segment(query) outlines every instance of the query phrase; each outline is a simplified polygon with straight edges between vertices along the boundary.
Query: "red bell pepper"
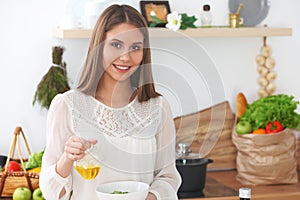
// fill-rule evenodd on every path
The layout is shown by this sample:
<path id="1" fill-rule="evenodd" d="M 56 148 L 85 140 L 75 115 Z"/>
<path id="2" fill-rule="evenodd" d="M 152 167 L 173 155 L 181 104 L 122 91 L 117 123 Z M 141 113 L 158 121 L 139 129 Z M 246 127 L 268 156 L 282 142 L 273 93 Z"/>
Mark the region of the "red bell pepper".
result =
<path id="1" fill-rule="evenodd" d="M 267 123 L 266 128 L 266 133 L 275 133 L 279 132 L 283 130 L 283 126 L 282 125 L 279 121 L 275 120 L 272 124 L 272 122 Z"/>

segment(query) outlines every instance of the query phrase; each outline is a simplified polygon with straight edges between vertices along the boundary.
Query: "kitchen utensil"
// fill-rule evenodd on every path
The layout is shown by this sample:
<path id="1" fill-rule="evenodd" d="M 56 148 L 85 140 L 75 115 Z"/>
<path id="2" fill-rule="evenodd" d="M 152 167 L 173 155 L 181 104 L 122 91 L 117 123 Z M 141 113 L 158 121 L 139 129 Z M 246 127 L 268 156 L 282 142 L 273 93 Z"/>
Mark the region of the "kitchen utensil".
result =
<path id="1" fill-rule="evenodd" d="M 97 186 L 96 190 L 97 196 L 100 200 L 142 200 L 146 199 L 148 193 L 149 187 L 149 185 L 143 182 L 133 181 L 120 181 L 116 182 L 113 182 L 107 183 Z"/>
<path id="2" fill-rule="evenodd" d="M 234 13 L 230 13 L 229 16 L 229 22 L 230 28 L 236 28 L 243 24 L 244 22 L 243 18 L 241 18 L 239 14 Z"/>
<path id="3" fill-rule="evenodd" d="M 214 162 L 210 159 L 203 158 L 201 154 L 192 153 L 189 148 L 189 143 L 179 143 L 178 146 L 176 163 L 176 167 L 182 178 L 182 183 L 178 191 L 178 198 L 187 198 L 200 197 L 204 196 L 203 191 L 205 185 L 207 168 L 207 164 Z"/>
<path id="4" fill-rule="evenodd" d="M 229 0 L 229 9 L 230 13 L 235 13 L 238 8 L 241 2 L 243 4 L 243 8 L 240 12 L 240 17 L 243 18 L 245 27 L 246 26 L 255 26 L 261 23 L 267 16 L 270 8 L 271 2 L 270 0 Z"/>

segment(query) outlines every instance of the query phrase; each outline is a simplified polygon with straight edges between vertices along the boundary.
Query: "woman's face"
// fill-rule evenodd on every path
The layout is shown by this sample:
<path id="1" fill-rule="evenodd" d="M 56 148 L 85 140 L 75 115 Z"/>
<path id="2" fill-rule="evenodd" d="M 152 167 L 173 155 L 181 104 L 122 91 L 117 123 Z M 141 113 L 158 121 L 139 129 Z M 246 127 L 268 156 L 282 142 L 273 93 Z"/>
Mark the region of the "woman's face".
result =
<path id="1" fill-rule="evenodd" d="M 113 27 L 111 30 L 106 33 L 103 50 L 103 65 L 105 70 L 104 74 L 109 76 L 116 81 L 120 81 L 129 80 L 130 76 L 136 71 L 140 64 L 142 60 L 143 56 L 143 45 L 144 37 L 142 33 L 136 26 L 127 23 L 123 23 Z"/>

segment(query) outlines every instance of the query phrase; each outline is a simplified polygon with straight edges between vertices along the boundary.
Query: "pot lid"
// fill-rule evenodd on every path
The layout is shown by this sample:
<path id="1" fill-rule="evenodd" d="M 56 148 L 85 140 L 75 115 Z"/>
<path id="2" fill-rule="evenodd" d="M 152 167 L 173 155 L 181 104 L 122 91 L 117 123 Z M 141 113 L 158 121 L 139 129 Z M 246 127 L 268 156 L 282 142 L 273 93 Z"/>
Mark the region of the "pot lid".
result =
<path id="1" fill-rule="evenodd" d="M 213 160 L 211 159 L 202 158 L 190 159 L 189 159 L 180 158 L 176 159 L 176 165 L 179 166 L 193 166 L 206 165 L 210 163 L 213 163 Z"/>
<path id="2" fill-rule="evenodd" d="M 181 142 L 177 144 L 176 157 L 176 159 L 201 159 L 205 157 L 200 153 L 193 153 L 190 149 L 190 143 L 185 142 Z"/>

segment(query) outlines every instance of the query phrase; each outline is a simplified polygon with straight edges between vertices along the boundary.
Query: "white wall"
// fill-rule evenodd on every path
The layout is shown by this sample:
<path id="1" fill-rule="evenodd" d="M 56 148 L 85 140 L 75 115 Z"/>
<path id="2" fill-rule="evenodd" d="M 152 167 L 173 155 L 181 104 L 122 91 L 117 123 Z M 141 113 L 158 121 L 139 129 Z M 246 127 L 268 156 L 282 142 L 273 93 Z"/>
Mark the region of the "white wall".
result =
<path id="1" fill-rule="evenodd" d="M 70 81 L 75 81 L 86 54 L 88 43 L 88 39 L 70 39 L 62 40 L 52 37 L 52 30 L 56 27 L 61 15 L 71 11 L 69 5 L 67 10 L 66 5 L 81 1 L 49 0 L 40 1 L 36 0 L 1 0 L 0 5 L 0 55 L 1 61 L 0 88 L 2 92 L 0 107 L 0 153 L 7 154 L 15 126 L 22 126 L 27 137 L 32 151 L 40 151 L 45 145 L 45 128 L 47 111 L 42 109 L 38 106 L 32 107 L 33 96 L 37 85 L 51 65 L 51 48 L 55 45 L 63 45 L 66 49 L 64 56 L 67 65 Z M 160 49 L 168 50 L 169 56 L 158 50 L 153 51 L 153 61 L 163 66 L 162 70 L 154 68 L 155 78 L 160 84 L 159 88 L 164 91 L 163 87 L 172 87 L 166 91 L 166 95 L 170 100 L 174 116 L 197 111 L 222 101 L 228 100 L 233 110 L 235 105 L 235 95 L 240 91 L 244 91 L 250 102 L 257 98 L 258 85 L 256 81 L 257 77 L 255 58 L 262 44 L 262 38 L 197 38 L 194 42 L 190 40 L 156 39 L 152 40 L 152 45 Z M 262 23 L 274 27 L 293 27 L 293 37 L 270 37 L 267 41 L 274 51 L 273 56 L 277 63 L 275 68 L 279 76 L 276 81 L 277 93 L 284 93 L 294 95 L 298 100 L 300 96 L 299 62 L 298 58 L 300 50 L 300 17 L 298 13 L 300 6 L 300 1 L 294 0 L 272 0 L 269 15 Z M 199 15 L 203 3 L 211 3 L 215 26 L 225 24 L 228 13 L 228 1 L 196 0 L 183 1 L 177 0 L 170 1 L 171 11 L 185 12 L 191 15 Z M 192 67 L 184 59 L 180 59 L 169 52 L 174 48 L 183 49 L 190 54 L 184 56 L 194 55 L 203 51 L 194 45 L 202 45 L 209 57 L 201 54 L 195 64 L 196 68 Z M 180 105 L 173 99 L 172 92 L 178 92 L 181 101 Z M 130 1 L 134 6 L 138 7 L 138 2 Z M 213 87 L 215 93 L 211 94 L 209 87 Z M 189 95 L 196 95 L 190 102 Z M 205 70 L 217 70 L 207 74 Z M 180 83 L 179 78 L 185 81 Z M 187 42 L 192 44 L 187 46 Z"/>

